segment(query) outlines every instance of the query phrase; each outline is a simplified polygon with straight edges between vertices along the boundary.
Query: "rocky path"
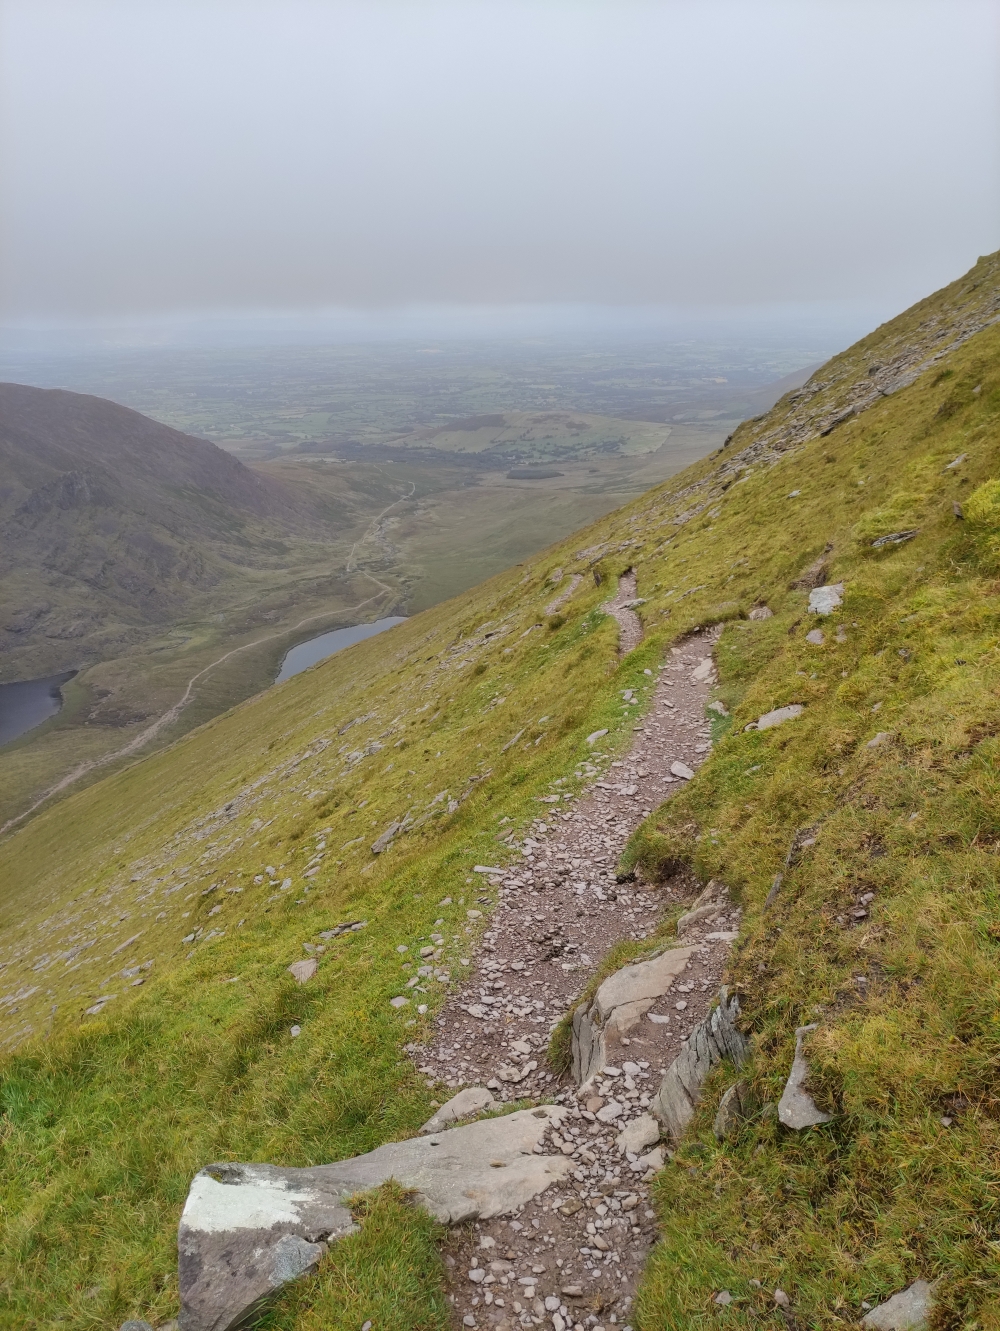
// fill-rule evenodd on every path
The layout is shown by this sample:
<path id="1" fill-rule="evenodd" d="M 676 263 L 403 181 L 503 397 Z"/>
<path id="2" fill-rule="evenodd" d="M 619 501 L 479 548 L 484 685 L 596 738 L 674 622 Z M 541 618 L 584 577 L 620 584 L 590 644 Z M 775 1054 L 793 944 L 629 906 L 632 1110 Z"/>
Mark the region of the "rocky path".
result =
<path id="1" fill-rule="evenodd" d="M 637 1280 L 655 1233 L 647 1186 L 663 1156 L 649 1155 L 648 1108 L 665 1071 L 707 1012 L 718 990 L 737 916 L 727 906 L 695 924 L 683 939 L 691 955 L 670 991 L 617 1046 L 627 1056 L 579 1091 L 571 1079 L 547 1067 L 546 1053 L 552 1028 L 577 999 L 608 949 L 622 939 L 646 939 L 667 907 L 696 896 L 701 886 L 685 874 L 661 885 L 615 881 L 618 856 L 638 823 L 690 775 L 711 749 L 706 710 L 715 674 L 710 655 L 718 632 L 706 630 L 673 647 L 659 672 L 649 713 L 636 719 L 634 744 L 626 757 L 613 763 L 568 812 L 565 805 L 545 808 L 521 842 L 508 841 L 521 863 L 500 875 L 500 899 L 466 985 L 450 997 L 438 1020 L 434 1044 L 408 1049 L 420 1070 L 446 1099 L 460 1086 L 487 1086 L 497 1101 L 555 1101 L 569 1110 L 560 1128 L 547 1132 L 537 1151 L 571 1158 L 574 1168 L 564 1181 L 510 1215 L 454 1228 L 445 1249 L 455 1326 L 513 1331 L 514 1327 L 597 1328 L 626 1324 Z M 607 609 L 621 625 L 624 652 L 641 638 L 641 624 L 628 603 L 635 600 L 635 575 L 625 575 Z M 626 691 L 622 708 L 637 706 Z"/>
<path id="2" fill-rule="evenodd" d="M 634 608 L 643 601 L 637 596 L 637 578 L 634 570 L 629 570 L 620 577 L 616 596 L 601 608 L 614 617 L 619 625 L 619 654 L 625 656 L 640 644 L 643 635 L 641 622 Z"/>

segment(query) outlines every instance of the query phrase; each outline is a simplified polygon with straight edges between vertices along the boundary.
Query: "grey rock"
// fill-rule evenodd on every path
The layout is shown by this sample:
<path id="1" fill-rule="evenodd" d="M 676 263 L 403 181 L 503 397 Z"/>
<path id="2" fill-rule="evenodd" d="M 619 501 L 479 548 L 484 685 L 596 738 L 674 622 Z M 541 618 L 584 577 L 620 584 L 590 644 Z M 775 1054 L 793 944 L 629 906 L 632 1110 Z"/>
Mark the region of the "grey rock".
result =
<path id="1" fill-rule="evenodd" d="M 714 1135 L 720 1141 L 729 1139 L 734 1136 L 746 1115 L 747 1107 L 748 1088 L 745 1082 L 739 1081 L 727 1089 L 721 1098 L 713 1124 Z"/>
<path id="2" fill-rule="evenodd" d="M 692 769 L 682 762 L 678 761 L 671 762 L 670 771 L 672 774 L 685 780 L 692 780 L 695 774 Z"/>
<path id="3" fill-rule="evenodd" d="M 784 707 L 773 710 L 759 717 L 753 728 L 761 731 L 769 729 L 782 724 L 801 715 L 804 710 L 803 704 L 791 704 Z"/>
<path id="4" fill-rule="evenodd" d="M 608 734 L 607 729 L 603 729 L 591 733 L 586 739 L 586 744 L 591 747 L 598 740 Z"/>
<path id="5" fill-rule="evenodd" d="M 828 615 L 841 606 L 845 588 L 843 583 L 825 585 L 814 588 L 810 593 L 808 605 L 808 612 L 820 615 Z"/>
<path id="6" fill-rule="evenodd" d="M 815 629 L 808 632 L 805 636 L 805 641 L 816 646 L 822 646 L 825 641 L 825 636 L 821 629 Z"/>
<path id="7" fill-rule="evenodd" d="M 862 1318 L 862 1325 L 880 1331 L 927 1331 L 932 1307 L 932 1287 L 926 1280 L 918 1279 L 905 1290 L 894 1295 Z"/>
<path id="8" fill-rule="evenodd" d="M 638 1155 L 648 1147 L 655 1146 L 660 1137 L 660 1124 L 649 1114 L 643 1114 L 627 1124 L 617 1136 L 616 1142 L 620 1151 Z"/>
<path id="9" fill-rule="evenodd" d="M 662 1146 L 655 1149 L 639 1159 L 636 1163 L 645 1170 L 645 1176 L 648 1177 L 650 1173 L 658 1173 L 663 1167 L 666 1160 L 666 1152 Z"/>
<path id="10" fill-rule="evenodd" d="M 182 1331 L 229 1331 L 254 1315 L 282 1285 L 315 1267 L 329 1243 L 356 1230 L 346 1203 L 353 1194 L 375 1188 L 391 1178 L 416 1194 L 416 1200 L 441 1222 L 454 1223 L 512 1212 L 568 1175 L 574 1164 L 564 1157 L 533 1154 L 547 1130 L 561 1126 L 567 1112 L 563 1107 L 549 1105 L 384 1146 L 356 1158 L 313 1168 L 285 1169 L 265 1164 L 216 1163 L 195 1175 L 181 1218 L 178 1241 Z"/>
<path id="11" fill-rule="evenodd" d="M 469 1117 L 497 1104 L 491 1093 L 483 1087 L 468 1087 L 459 1092 L 438 1109 L 435 1113 L 420 1129 L 421 1133 L 438 1132 L 449 1125 L 463 1118 Z"/>
<path id="12" fill-rule="evenodd" d="M 767 605 L 752 608 L 748 615 L 748 619 L 752 621 L 762 621 L 773 617 L 773 612 Z"/>
<path id="13" fill-rule="evenodd" d="M 896 545 L 904 543 L 912 539 L 919 533 L 919 529 L 912 529 L 910 530 L 900 531 L 885 535 L 874 540 L 870 543 L 872 548 L 882 548 L 891 545 Z"/>
<path id="14" fill-rule="evenodd" d="M 679 938 L 701 921 L 717 914 L 728 905 L 728 892 L 724 885 L 715 880 L 711 880 L 685 913 L 680 916 L 677 923 L 677 933 Z"/>
<path id="15" fill-rule="evenodd" d="M 120 1331 L 154 1331 L 154 1328 L 147 1321 L 140 1319 L 128 1319 L 121 1326 Z"/>
<path id="16" fill-rule="evenodd" d="M 809 1075 L 809 1067 L 803 1048 L 804 1038 L 818 1028 L 815 1023 L 797 1029 L 795 1035 L 795 1052 L 791 1070 L 778 1106 L 778 1119 L 784 1126 L 795 1130 L 799 1130 L 829 1122 L 834 1116 L 819 1109 L 814 1100 L 804 1088 Z"/>
<path id="17" fill-rule="evenodd" d="M 701 660 L 692 672 L 691 676 L 691 680 L 697 682 L 703 682 L 711 678 L 714 673 L 714 661 L 709 657 Z"/>
<path id="18" fill-rule="evenodd" d="M 872 739 L 867 742 L 866 748 L 876 748 L 892 740 L 894 736 L 892 732 L 878 732 Z"/>
<path id="19" fill-rule="evenodd" d="M 719 1003 L 712 1011 L 692 1032 L 685 1047 L 668 1068 L 650 1109 L 675 1139 L 680 1137 L 693 1117 L 702 1085 L 713 1067 L 728 1057 L 739 1067 L 749 1054 L 749 1042 L 736 1026 L 740 1010 L 738 998 L 722 986 Z"/>
<path id="20" fill-rule="evenodd" d="M 373 854 L 379 854 L 386 850 L 402 827 L 402 822 L 393 822 L 376 840 L 371 846 L 371 850 Z"/>
<path id="21" fill-rule="evenodd" d="M 293 976 L 300 985 L 304 984 L 316 974 L 318 967 L 318 962 L 313 958 L 301 960 L 291 964 L 287 969 Z"/>
<path id="22" fill-rule="evenodd" d="M 687 967 L 692 948 L 670 948 L 652 959 L 624 967 L 604 981 L 590 1004 L 579 1004 L 573 1015 L 572 1046 L 574 1079 L 578 1085 L 585 1085 L 606 1065 L 611 1054 L 618 1051 L 621 1038 L 628 1035 L 659 998 L 669 990 L 677 976 Z"/>
<path id="23" fill-rule="evenodd" d="M 708 710 L 714 711 L 721 717 L 725 718 L 731 715 L 721 700 L 716 699 L 708 704 Z"/>

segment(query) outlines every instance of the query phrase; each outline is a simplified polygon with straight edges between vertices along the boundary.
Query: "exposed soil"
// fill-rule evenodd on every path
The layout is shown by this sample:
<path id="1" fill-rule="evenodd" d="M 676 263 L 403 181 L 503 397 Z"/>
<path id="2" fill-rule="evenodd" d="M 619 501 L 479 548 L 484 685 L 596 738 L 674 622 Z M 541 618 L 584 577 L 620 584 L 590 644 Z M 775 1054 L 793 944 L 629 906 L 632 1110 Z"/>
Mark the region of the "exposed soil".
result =
<path id="1" fill-rule="evenodd" d="M 736 911 L 706 922 L 683 938 L 694 949 L 689 965 L 671 990 L 624 1043 L 633 1061 L 609 1072 L 579 1098 L 572 1080 L 547 1067 L 546 1051 L 553 1026 L 575 1002 L 608 949 L 620 940 L 648 938 L 665 908 L 691 899 L 701 887 L 687 872 L 661 884 L 616 881 L 616 864 L 626 841 L 641 820 L 684 782 L 669 771 L 676 760 L 695 770 L 711 748 L 705 712 L 715 675 L 708 661 L 718 634 L 712 630 L 692 635 L 673 650 L 660 670 L 648 715 L 638 717 L 633 749 L 577 801 L 571 811 L 553 802 L 519 844 L 522 865 L 500 874 L 500 901 L 466 984 L 446 1001 L 432 1047 L 410 1046 L 410 1053 L 429 1083 L 451 1093 L 465 1085 L 487 1085 L 499 1102 L 558 1100 L 570 1106 L 570 1117 L 559 1134 L 550 1134 L 543 1151 L 571 1156 L 575 1171 L 516 1214 L 454 1228 L 445 1244 L 455 1325 L 511 1331 L 515 1326 L 596 1327 L 626 1324 L 638 1277 L 655 1236 L 654 1215 L 648 1204 L 649 1168 L 621 1152 L 615 1139 L 627 1121 L 645 1112 L 664 1072 L 692 1030 L 706 1015 L 722 978 Z M 625 603 L 635 598 L 635 575 L 626 574 L 607 610 L 620 621 L 624 651 L 636 646 L 642 625 Z M 595 1115 L 612 1098 L 625 1108 L 613 1122 L 602 1122 Z"/>

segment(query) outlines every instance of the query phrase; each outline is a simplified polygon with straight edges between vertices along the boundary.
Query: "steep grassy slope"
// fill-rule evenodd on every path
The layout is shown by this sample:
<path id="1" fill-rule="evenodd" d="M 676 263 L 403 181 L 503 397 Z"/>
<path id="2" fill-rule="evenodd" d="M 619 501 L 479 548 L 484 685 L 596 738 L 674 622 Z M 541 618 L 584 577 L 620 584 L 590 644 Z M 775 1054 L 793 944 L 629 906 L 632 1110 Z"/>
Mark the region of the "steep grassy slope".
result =
<path id="1" fill-rule="evenodd" d="M 939 1280 L 937 1328 L 996 1328 L 1000 1226 L 1000 897 L 996 878 L 1000 569 L 1000 307 L 1000 262 L 997 256 L 837 358 L 761 420 L 743 425 L 726 449 L 535 561 L 346 652 L 61 805 L 0 846 L 4 1036 L 2 1326 L 111 1327 L 129 1311 L 162 1320 L 176 1309 L 173 1233 L 190 1174 L 209 1159 L 258 1158 L 299 1165 L 344 1156 L 414 1130 L 431 1106 L 401 1047 L 434 1018 L 435 993 L 396 1014 L 387 1003 L 413 971 L 396 950 L 440 936 L 457 979 L 488 903 L 471 868 L 509 854 L 544 796 L 567 795 L 629 739 L 636 712 L 622 707 L 620 689 L 648 689 L 643 670 L 694 623 L 725 622 L 717 659 L 731 720 L 695 781 L 644 825 L 627 854 L 653 875 L 681 858 L 726 881 L 746 911 L 733 965 L 755 1051 L 747 1074 L 761 1103 L 776 1100 L 798 1023 L 820 1022 L 813 1049 L 818 1095 L 837 1115 L 828 1128 L 793 1137 L 761 1111 L 734 1142 L 718 1146 L 707 1129 L 725 1072 L 709 1087 L 701 1117 L 657 1186 L 663 1239 L 648 1270 L 636 1323 L 643 1328 L 784 1325 L 767 1291 L 788 1290 L 794 1326 L 839 1327 L 919 1273 Z M 413 1224 L 400 1197 L 375 1198 L 369 1224 L 268 1315 L 271 1328 L 446 1325 L 431 1228 Z M 612 624 L 599 610 L 615 574 L 636 568 L 647 639 L 619 662 Z M 844 604 L 811 645 L 803 577 L 845 583 Z M 544 619 L 557 568 L 588 575 L 556 619 Z M 743 727 L 763 711 L 793 701 L 805 706 L 800 720 L 761 734 Z M 797 831 L 808 826 L 816 839 L 789 868 L 772 907 L 763 903 Z M 284 971 L 308 946 L 324 947 L 316 980 L 298 990 Z M 375 837 L 402 822 L 388 850 L 372 856 Z M 775 615 L 761 623 L 742 616 L 764 601 Z M 364 928 L 323 939 L 335 924 L 364 920 Z M 607 727 L 598 759 L 584 737 Z M 872 542 L 903 530 L 916 533 L 900 544 Z M 724 1310 L 711 1301 L 721 1287 L 736 1297 Z"/>

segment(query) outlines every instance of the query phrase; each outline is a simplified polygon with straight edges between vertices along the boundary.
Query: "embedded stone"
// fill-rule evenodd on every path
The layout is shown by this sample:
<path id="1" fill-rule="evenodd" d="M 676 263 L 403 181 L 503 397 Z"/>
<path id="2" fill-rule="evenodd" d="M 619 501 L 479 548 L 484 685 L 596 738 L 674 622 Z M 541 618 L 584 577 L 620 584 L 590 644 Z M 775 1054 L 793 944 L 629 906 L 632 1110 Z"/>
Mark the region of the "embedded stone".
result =
<path id="1" fill-rule="evenodd" d="M 787 706 L 773 710 L 759 717 L 755 725 L 756 730 L 766 730 L 782 724 L 801 715 L 804 709 L 803 705 L 797 704 L 792 704 Z"/>
<path id="2" fill-rule="evenodd" d="M 815 1023 L 797 1029 L 795 1035 L 795 1052 L 791 1070 L 778 1106 L 778 1119 L 787 1128 L 799 1130 L 829 1122 L 834 1116 L 819 1109 L 812 1097 L 805 1088 L 809 1075 L 809 1067 L 803 1048 L 804 1038 L 818 1028 Z"/>
<path id="3" fill-rule="evenodd" d="M 648 1147 L 653 1146 L 660 1140 L 660 1124 L 649 1114 L 642 1114 L 625 1126 L 616 1139 L 617 1146 L 623 1154 L 628 1153 L 637 1156 Z"/>
<path id="4" fill-rule="evenodd" d="M 746 1114 L 746 1098 L 748 1089 L 745 1082 L 740 1081 L 728 1088 L 721 1098 L 713 1124 L 713 1131 L 716 1138 L 721 1141 L 733 1137 Z"/>
<path id="5" fill-rule="evenodd" d="M 918 1279 L 906 1289 L 894 1295 L 888 1300 L 865 1315 L 861 1320 L 863 1326 L 880 1331 L 927 1331 L 932 1307 L 932 1286 L 926 1280 Z"/>
<path id="6" fill-rule="evenodd" d="M 601 984 L 591 1005 L 579 1004 L 573 1015 L 572 1039 L 573 1075 L 578 1085 L 585 1085 L 606 1066 L 612 1053 L 618 1050 L 621 1039 L 636 1027 L 647 1012 L 670 988 L 676 978 L 687 966 L 692 950 L 685 947 L 668 949 L 657 957 L 621 968 Z"/>
<path id="7" fill-rule="evenodd" d="M 316 974 L 319 965 L 315 958 L 309 958 L 292 963 L 287 969 L 300 985 L 304 984 Z"/>
<path id="8" fill-rule="evenodd" d="M 706 886 L 685 913 L 680 916 L 676 925 L 678 937 L 682 936 L 701 921 L 716 915 L 728 905 L 728 892 L 725 886 L 716 880 L 710 880 Z"/>
<path id="9" fill-rule="evenodd" d="M 845 588 L 843 582 L 816 587 L 810 593 L 808 605 L 808 612 L 820 615 L 828 615 L 841 606 Z"/>
<path id="10" fill-rule="evenodd" d="M 713 1067 L 728 1057 L 739 1067 L 749 1054 L 749 1041 L 739 1030 L 736 1023 L 740 1012 L 738 998 L 722 986 L 719 1004 L 692 1031 L 684 1048 L 671 1064 L 650 1107 L 651 1111 L 675 1139 L 681 1136 L 694 1115 L 701 1088 Z"/>

